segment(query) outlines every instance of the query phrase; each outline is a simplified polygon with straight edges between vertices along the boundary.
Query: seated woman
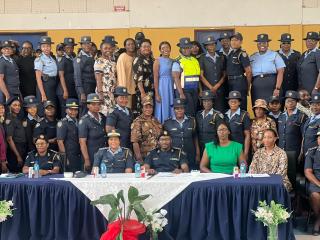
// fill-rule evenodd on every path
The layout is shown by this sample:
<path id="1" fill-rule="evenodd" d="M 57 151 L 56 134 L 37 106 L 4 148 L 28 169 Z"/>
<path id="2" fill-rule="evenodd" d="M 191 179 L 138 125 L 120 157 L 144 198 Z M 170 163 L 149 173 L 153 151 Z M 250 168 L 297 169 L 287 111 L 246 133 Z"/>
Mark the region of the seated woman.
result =
<path id="1" fill-rule="evenodd" d="M 29 152 L 26 158 L 25 163 L 23 169 L 23 173 L 28 175 L 29 171 L 29 167 L 33 167 L 36 162 L 38 162 L 40 171 L 39 170 L 40 175 L 55 174 L 59 173 L 61 168 L 61 157 L 59 153 L 53 150 L 49 149 L 48 150 L 49 144 L 48 139 L 42 134 L 41 134 L 35 138 L 35 142 L 36 150 Z"/>
<path id="2" fill-rule="evenodd" d="M 287 156 L 284 150 L 280 149 L 275 143 L 277 140 L 277 132 L 273 129 L 270 128 L 265 130 L 263 134 L 262 142 L 264 147 L 258 149 L 254 154 L 252 162 L 250 166 L 250 173 L 255 174 L 278 174 L 282 176 L 284 185 L 288 191 L 292 191 L 292 186 L 287 176 L 288 162 Z"/>
<path id="3" fill-rule="evenodd" d="M 320 233 L 320 129 L 318 129 L 317 134 L 317 142 L 318 146 L 313 148 L 309 149 L 306 155 L 305 164 L 305 168 L 304 172 L 306 177 L 309 181 L 310 183 L 309 187 L 311 206 L 315 214 L 316 218 L 313 229 L 313 235 L 318 236 Z"/>
<path id="4" fill-rule="evenodd" d="M 233 174 L 233 168 L 238 165 L 241 161 L 245 161 L 245 157 L 242 150 L 242 144 L 230 140 L 230 131 L 228 127 L 225 123 L 221 123 L 217 129 L 217 134 L 218 138 L 216 143 L 214 142 L 207 143 L 200 163 L 200 168 L 201 172 L 207 173 L 211 172 L 218 173 Z"/>

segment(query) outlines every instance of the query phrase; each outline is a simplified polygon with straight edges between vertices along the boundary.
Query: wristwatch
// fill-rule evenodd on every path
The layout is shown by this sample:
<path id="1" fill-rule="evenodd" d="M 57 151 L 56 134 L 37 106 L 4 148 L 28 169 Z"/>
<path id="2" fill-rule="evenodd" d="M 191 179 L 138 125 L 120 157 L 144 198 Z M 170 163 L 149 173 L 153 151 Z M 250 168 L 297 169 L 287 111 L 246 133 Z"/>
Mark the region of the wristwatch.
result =
<path id="1" fill-rule="evenodd" d="M 281 89 L 277 87 L 274 89 L 279 90 Z"/>

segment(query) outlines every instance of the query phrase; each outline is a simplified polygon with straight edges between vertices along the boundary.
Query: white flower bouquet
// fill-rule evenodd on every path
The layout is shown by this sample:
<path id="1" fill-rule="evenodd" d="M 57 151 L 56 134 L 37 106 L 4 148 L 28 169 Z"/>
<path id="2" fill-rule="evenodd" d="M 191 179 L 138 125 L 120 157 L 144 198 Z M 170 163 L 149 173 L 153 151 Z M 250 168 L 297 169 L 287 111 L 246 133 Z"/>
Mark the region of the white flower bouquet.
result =
<path id="1" fill-rule="evenodd" d="M 147 212 L 143 222 L 149 230 L 152 240 L 157 240 L 158 238 L 158 232 L 164 231 L 163 230 L 163 229 L 168 223 L 168 221 L 166 217 L 165 216 L 167 213 L 167 211 L 163 209 L 162 209 L 159 211 L 155 210 Z"/>
<path id="2" fill-rule="evenodd" d="M 11 201 L 2 200 L 1 202 L 0 200 L 0 222 L 3 222 L 7 220 L 7 218 L 13 216 L 12 212 L 13 212 L 14 208 L 13 210 L 13 202 Z"/>
<path id="3" fill-rule="evenodd" d="M 278 204 L 273 201 L 271 201 L 270 205 L 267 205 L 266 201 L 259 201 L 259 206 L 256 211 L 252 210 L 253 214 L 257 217 L 256 218 L 257 221 L 261 221 L 264 225 L 268 227 L 268 240 L 274 240 L 278 239 L 278 225 L 287 222 L 291 214 L 292 213 L 288 213 L 286 209 L 280 204 Z"/>

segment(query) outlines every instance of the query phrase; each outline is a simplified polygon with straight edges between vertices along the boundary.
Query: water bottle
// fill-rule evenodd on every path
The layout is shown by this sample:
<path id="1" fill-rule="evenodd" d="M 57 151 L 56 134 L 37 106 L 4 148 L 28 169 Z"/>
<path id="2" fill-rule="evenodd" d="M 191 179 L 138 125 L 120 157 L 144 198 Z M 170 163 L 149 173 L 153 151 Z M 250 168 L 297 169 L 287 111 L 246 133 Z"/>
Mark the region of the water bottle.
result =
<path id="1" fill-rule="evenodd" d="M 34 174 L 34 178 L 39 178 L 40 177 L 39 170 L 40 170 L 39 166 L 38 161 L 35 161 L 33 168 Z"/>
<path id="2" fill-rule="evenodd" d="M 241 161 L 240 168 L 240 178 L 245 178 L 246 176 L 246 163 L 243 161 Z"/>
<path id="3" fill-rule="evenodd" d="M 102 178 L 106 178 L 107 176 L 107 168 L 106 164 L 102 161 L 100 167 L 100 173 Z"/>
<path id="4" fill-rule="evenodd" d="M 136 178 L 140 178 L 141 170 L 141 169 L 140 165 L 137 161 L 134 166 L 135 170 L 135 176 Z"/>

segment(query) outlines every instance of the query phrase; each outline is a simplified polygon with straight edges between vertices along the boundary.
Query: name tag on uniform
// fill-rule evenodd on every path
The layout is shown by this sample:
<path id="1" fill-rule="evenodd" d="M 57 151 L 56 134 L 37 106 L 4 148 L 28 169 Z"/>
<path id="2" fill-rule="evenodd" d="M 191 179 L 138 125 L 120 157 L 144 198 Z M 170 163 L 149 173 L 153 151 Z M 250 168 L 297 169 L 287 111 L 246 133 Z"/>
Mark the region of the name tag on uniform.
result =
<path id="1" fill-rule="evenodd" d="M 242 122 L 233 122 L 238 125 L 242 125 Z"/>
<path id="2" fill-rule="evenodd" d="M 173 128 L 170 130 L 175 131 L 177 130 L 177 128 Z"/>
<path id="3" fill-rule="evenodd" d="M 189 130 L 193 130 L 193 128 L 186 128 Z"/>
<path id="4" fill-rule="evenodd" d="M 151 160 L 159 160 L 159 158 L 154 158 Z"/>
<path id="5" fill-rule="evenodd" d="M 170 158 L 170 160 L 175 161 L 179 161 L 179 159 L 177 158 Z"/>
<path id="6" fill-rule="evenodd" d="M 125 159 L 118 159 L 116 160 L 120 162 L 125 161 Z"/>

